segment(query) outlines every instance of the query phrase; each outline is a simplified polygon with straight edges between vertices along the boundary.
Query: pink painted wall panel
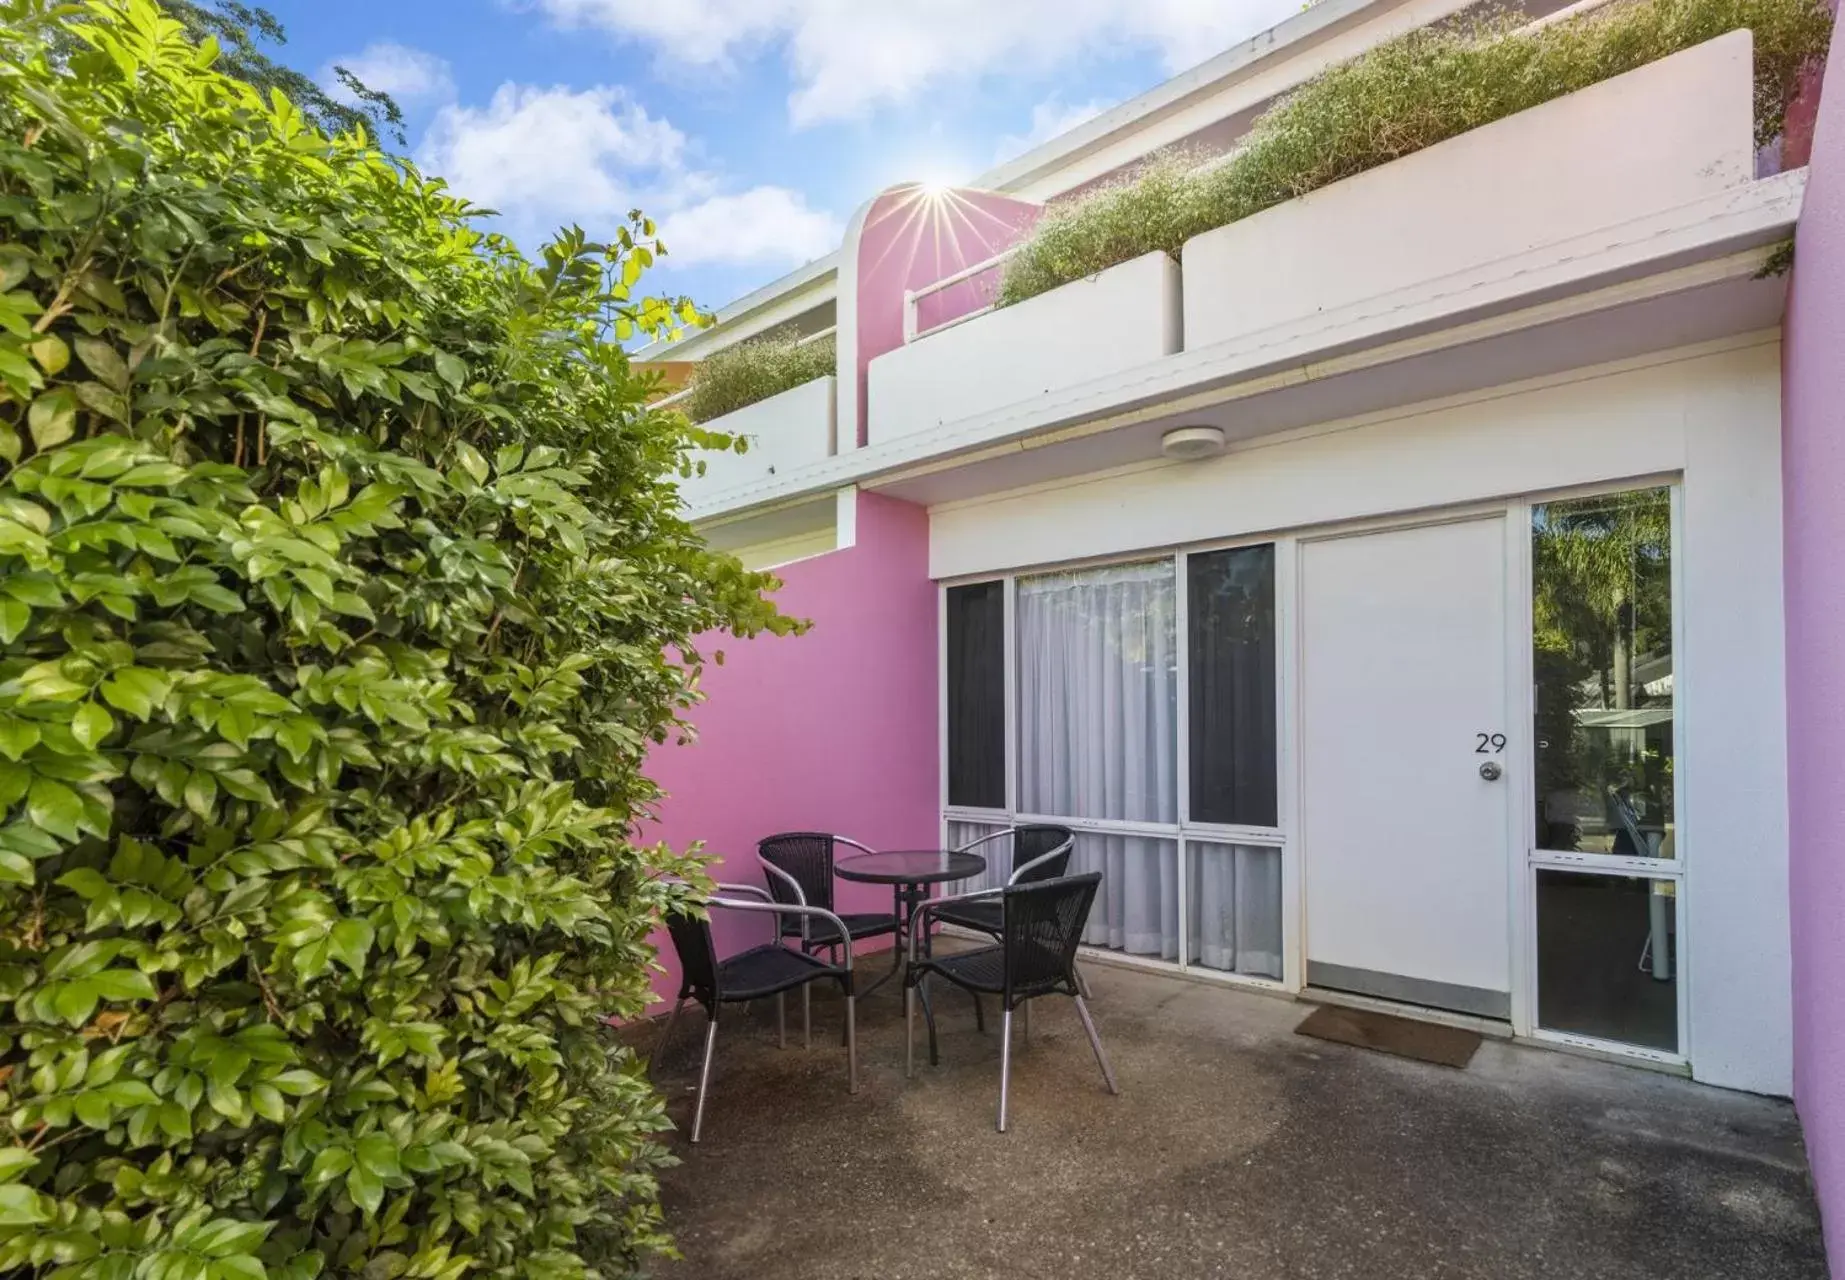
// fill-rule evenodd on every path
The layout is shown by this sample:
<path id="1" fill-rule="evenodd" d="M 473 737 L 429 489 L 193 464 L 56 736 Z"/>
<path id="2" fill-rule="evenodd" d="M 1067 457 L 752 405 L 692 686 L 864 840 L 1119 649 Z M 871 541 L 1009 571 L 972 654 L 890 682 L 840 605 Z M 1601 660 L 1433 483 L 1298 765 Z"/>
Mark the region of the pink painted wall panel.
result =
<path id="1" fill-rule="evenodd" d="M 1835 1274 L 1845 1274 L 1845 55 L 1835 47 L 1819 106 L 1785 328 L 1783 433 L 1789 742 L 1790 867 L 1793 944 L 1795 1090 Z"/>
<path id="2" fill-rule="evenodd" d="M 785 566 L 777 605 L 786 613 L 813 621 L 806 635 L 726 642 L 724 666 L 706 666 L 703 703 L 690 715 L 699 733 L 693 744 L 658 748 L 649 771 L 667 793 L 658 824 L 644 834 L 680 849 L 699 839 L 726 862 L 714 872 L 718 879 L 763 884 L 754 846 L 760 838 L 783 830 L 829 830 L 880 848 L 933 847 L 939 839 L 937 592 L 928 575 L 928 520 L 923 508 L 875 495 L 859 495 L 856 546 Z M 767 916 L 719 913 L 713 924 L 720 955 L 770 939 Z M 839 904 L 849 910 L 891 910 L 889 889 L 840 884 Z M 664 933 L 654 939 L 672 975 L 655 986 L 664 997 L 676 994 L 679 972 Z"/>
<path id="3" fill-rule="evenodd" d="M 867 442 L 866 371 L 872 358 L 903 345 L 904 293 L 942 279 L 1004 251 L 1023 237 L 1041 212 L 1039 205 L 991 192 L 962 189 L 939 190 L 906 183 L 875 196 L 866 212 L 856 246 L 847 249 L 857 254 L 856 324 L 857 344 L 857 444 Z M 974 281 L 948 291 L 963 309 L 959 313 L 941 303 L 932 304 L 929 323 L 936 323 L 984 303 L 991 287 Z"/>

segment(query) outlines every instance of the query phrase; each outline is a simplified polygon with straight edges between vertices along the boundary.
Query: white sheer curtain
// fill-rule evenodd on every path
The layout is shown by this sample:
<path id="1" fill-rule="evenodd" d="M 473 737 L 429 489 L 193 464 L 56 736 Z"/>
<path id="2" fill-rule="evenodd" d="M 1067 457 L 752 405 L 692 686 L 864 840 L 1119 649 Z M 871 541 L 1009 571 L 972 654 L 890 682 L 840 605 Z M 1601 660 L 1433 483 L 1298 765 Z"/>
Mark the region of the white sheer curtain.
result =
<path id="1" fill-rule="evenodd" d="M 1189 933 L 1191 962 L 1203 967 L 1278 980 L 1282 977 L 1281 898 L 1281 851 L 1274 847 L 1218 845 L 1187 841 L 1187 851 L 1193 874 L 1188 898 L 1192 916 Z"/>
<path id="2" fill-rule="evenodd" d="M 1171 560 L 1021 578 L 1017 588 L 1020 809 L 1031 814 L 1163 823 L 1177 823 L 1177 662 L 1175 573 Z M 1084 942 L 1139 954 L 1178 957 L 1177 846 L 1171 839 L 1081 832 L 1076 840 L 1072 871 L 1102 870 L 1104 883 L 1090 918 Z"/>
<path id="3" fill-rule="evenodd" d="M 1019 579 L 1017 589 L 1020 809 L 1035 814 L 1167 823 L 1177 822 L 1176 720 L 1177 705 L 1176 591 L 1172 562 L 1163 561 Z"/>

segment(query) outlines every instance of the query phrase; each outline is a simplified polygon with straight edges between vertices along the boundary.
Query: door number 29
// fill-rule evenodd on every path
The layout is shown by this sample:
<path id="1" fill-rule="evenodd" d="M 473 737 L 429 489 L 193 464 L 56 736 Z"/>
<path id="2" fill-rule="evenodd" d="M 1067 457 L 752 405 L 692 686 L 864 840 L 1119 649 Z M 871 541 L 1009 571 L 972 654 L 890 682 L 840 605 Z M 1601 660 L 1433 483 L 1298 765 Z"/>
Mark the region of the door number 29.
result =
<path id="1" fill-rule="evenodd" d="M 1507 745 L 1506 735 L 1502 733 L 1476 733 L 1478 743 L 1476 747 L 1476 754 L 1498 754 L 1503 752 Z"/>

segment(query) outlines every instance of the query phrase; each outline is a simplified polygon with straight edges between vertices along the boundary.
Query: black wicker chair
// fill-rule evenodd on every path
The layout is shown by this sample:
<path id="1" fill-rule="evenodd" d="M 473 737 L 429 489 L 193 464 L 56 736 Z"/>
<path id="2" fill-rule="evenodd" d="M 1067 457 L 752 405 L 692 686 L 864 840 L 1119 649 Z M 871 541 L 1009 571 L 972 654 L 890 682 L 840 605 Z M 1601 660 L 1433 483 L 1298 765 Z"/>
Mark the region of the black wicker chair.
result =
<path id="1" fill-rule="evenodd" d="M 979 838 L 960 847 L 960 851 L 970 851 L 984 844 L 1010 836 L 1013 840 L 1011 872 L 1005 884 L 1010 886 L 1060 878 L 1066 876 L 1074 842 L 1073 834 L 1069 828 L 1051 825 L 1026 825 L 1004 829 Z M 1002 905 L 997 897 L 983 899 L 974 898 L 953 903 L 934 912 L 938 921 L 974 930 L 998 938 L 1002 929 Z"/>
<path id="2" fill-rule="evenodd" d="M 801 939 L 801 950 L 810 952 L 823 948 L 835 955 L 843 939 L 853 941 L 900 933 L 899 917 L 894 913 L 834 913 L 834 867 L 836 846 L 843 845 L 862 852 L 874 852 L 868 846 L 846 837 L 820 832 L 790 832 L 773 835 L 758 842 L 758 853 L 773 900 L 792 906 L 807 905 L 821 908 L 837 923 L 829 924 L 799 914 L 782 918 L 781 936 Z M 865 994 L 886 982 L 902 963 L 902 946 L 892 945 L 893 969 L 865 990 Z M 810 1036 L 810 1001 L 803 995 L 803 1042 Z"/>
<path id="3" fill-rule="evenodd" d="M 1001 995 L 1003 1012 L 1000 1094 L 997 1128 L 1005 1133 L 1011 1066 L 1012 1011 L 1041 996 L 1059 994 L 1071 996 L 1111 1095 L 1120 1092 L 1079 987 L 1073 959 L 1101 880 L 1099 871 L 1086 874 L 1013 886 L 924 904 L 908 942 L 911 960 L 906 981 L 906 1075 L 913 1074 L 914 1045 L 913 1018 L 918 986 L 935 974 L 971 992 Z M 917 955 L 918 936 L 941 907 L 996 895 L 1003 909 L 999 945 L 938 957 Z M 932 1065 L 937 1061 L 934 1017 L 925 998 Z"/>
<path id="4" fill-rule="evenodd" d="M 776 997 L 778 1043 L 786 1047 L 784 993 L 798 987 L 805 993 L 818 981 L 838 981 L 845 996 L 845 1041 L 848 1059 L 849 1093 L 858 1093 L 853 972 L 849 937 L 843 945 L 843 963 L 832 964 L 812 954 L 783 945 L 779 939 L 720 960 L 716 956 L 709 919 L 686 912 L 674 912 L 666 920 L 684 977 L 677 1000 L 649 1059 L 650 1071 L 664 1053 L 687 999 L 696 1000 L 706 1011 L 708 1021 L 690 1142 L 700 1142 L 721 1006 Z M 709 908 L 777 915 L 790 911 L 844 930 L 840 919 L 821 907 L 774 903 L 763 889 L 745 885 L 718 884 L 719 895 L 706 901 Z"/>

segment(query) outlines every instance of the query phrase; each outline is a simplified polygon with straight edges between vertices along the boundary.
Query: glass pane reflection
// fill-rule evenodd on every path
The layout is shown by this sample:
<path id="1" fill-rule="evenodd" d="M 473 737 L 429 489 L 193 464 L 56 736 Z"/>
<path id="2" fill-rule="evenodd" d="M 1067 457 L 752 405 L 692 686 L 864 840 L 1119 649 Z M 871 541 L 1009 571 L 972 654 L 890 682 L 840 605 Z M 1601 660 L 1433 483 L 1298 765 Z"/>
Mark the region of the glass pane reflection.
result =
<path id="1" fill-rule="evenodd" d="M 1673 725 L 1674 707 L 1669 490 L 1663 487 L 1538 505 L 1532 509 L 1537 848 L 1649 857 L 1673 857 Z"/>
<path id="2" fill-rule="evenodd" d="M 1537 878 L 1538 1020 L 1542 1028 L 1668 1052 L 1678 1052 L 1677 976 L 1678 972 L 1676 895 L 1674 882 L 1540 869 Z"/>

